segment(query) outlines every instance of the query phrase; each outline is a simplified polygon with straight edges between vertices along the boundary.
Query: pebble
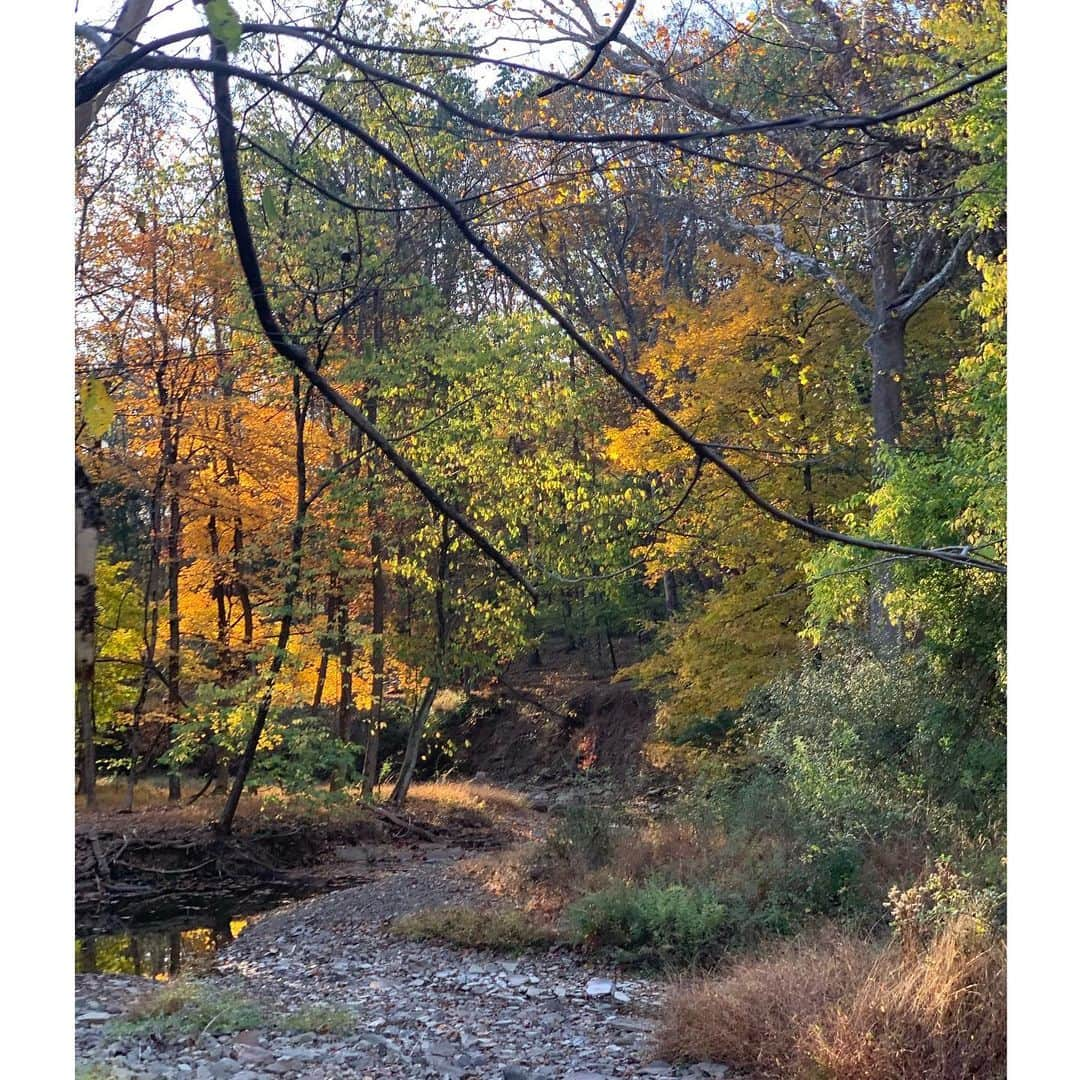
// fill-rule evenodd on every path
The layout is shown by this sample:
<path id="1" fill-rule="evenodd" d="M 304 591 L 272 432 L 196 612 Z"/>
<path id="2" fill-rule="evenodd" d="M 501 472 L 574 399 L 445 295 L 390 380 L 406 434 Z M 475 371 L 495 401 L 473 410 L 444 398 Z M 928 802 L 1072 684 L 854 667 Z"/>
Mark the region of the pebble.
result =
<path id="1" fill-rule="evenodd" d="M 453 865 L 416 861 L 374 871 L 365 884 L 291 904 L 256 919 L 234 943 L 217 954 L 210 978 L 217 990 L 233 991 L 258 1000 L 269 1017 L 280 1018 L 307 1006 L 328 1006 L 352 1013 L 356 1026 L 337 1034 L 261 1029 L 195 1039 L 108 1038 L 101 1024 L 124 1011 L 135 990 L 143 994 L 154 985 L 128 977 L 76 976 L 81 1012 L 76 1034 L 78 1060 L 129 1065 L 133 1078 L 188 1076 L 195 1080 L 463 1080 L 625 1080 L 665 1077 L 723 1077 L 724 1072 L 699 1072 L 654 1061 L 650 1049 L 651 1020 L 664 986 L 650 979 L 620 981 L 588 971 L 579 955 L 565 948 L 533 952 L 516 959 L 428 942 L 410 942 L 392 935 L 385 925 L 391 917 L 430 906 L 491 903 L 481 886 L 457 874 Z"/>

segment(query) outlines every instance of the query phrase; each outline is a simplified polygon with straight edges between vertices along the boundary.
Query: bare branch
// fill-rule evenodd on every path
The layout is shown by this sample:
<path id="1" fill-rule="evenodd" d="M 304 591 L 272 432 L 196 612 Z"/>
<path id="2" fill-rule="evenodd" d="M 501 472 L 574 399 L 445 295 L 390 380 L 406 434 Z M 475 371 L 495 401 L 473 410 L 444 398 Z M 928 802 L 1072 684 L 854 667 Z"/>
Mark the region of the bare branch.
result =
<path id="1" fill-rule="evenodd" d="M 794 268 L 829 285 L 837 296 L 856 316 L 865 325 L 872 328 L 876 323 L 873 311 L 840 277 L 836 271 L 821 260 L 804 252 L 792 248 L 785 243 L 781 226 L 775 223 L 756 225 L 744 223 L 724 214 L 721 219 L 727 228 L 738 235 L 753 237 L 770 245 L 782 259 Z"/>
<path id="2" fill-rule="evenodd" d="M 110 65 L 120 63 L 131 54 L 136 43 L 135 36 L 145 21 L 153 0 L 126 0 L 107 43 L 99 38 L 95 41 L 101 57 L 94 67 L 99 67 L 106 63 Z M 75 112 L 75 144 L 81 142 L 92 125 L 115 83 L 106 84 L 91 98 L 77 105 Z M 87 37 L 85 31 L 82 36 Z"/>
<path id="3" fill-rule="evenodd" d="M 970 247 L 973 240 L 973 233 L 969 230 L 959 238 L 940 269 L 906 298 L 892 308 L 895 317 L 904 320 L 911 318 L 916 312 L 938 293 L 955 273 Z"/>
<path id="4" fill-rule="evenodd" d="M 76 24 L 75 29 L 76 36 L 88 41 L 95 47 L 100 57 L 106 53 L 108 46 L 106 39 L 93 27 L 83 24 Z"/>
<path id="5" fill-rule="evenodd" d="M 941 561 L 956 567 L 1006 574 L 1005 564 L 949 550 L 910 547 L 832 531 L 792 514 L 762 496 L 750 480 L 707 443 L 701 441 L 651 397 L 627 373 L 583 336 L 570 319 L 493 250 L 487 241 L 475 232 L 457 204 L 401 157 L 359 125 L 315 97 L 288 86 L 273 77 L 226 63 L 223 49 L 217 47 L 214 60 L 144 55 L 137 65 L 154 70 L 210 71 L 215 77 L 215 88 L 220 97 L 219 110 L 228 109 L 227 123 L 219 114 L 223 164 L 226 168 L 229 207 L 241 260 L 261 325 L 275 349 L 298 368 L 326 398 L 355 423 L 437 510 L 456 524 L 511 577 L 536 596 L 518 569 L 496 550 L 461 514 L 446 505 L 365 416 L 318 374 L 304 350 L 287 339 L 270 310 L 247 219 L 240 182 L 227 82 L 229 76 L 243 79 L 305 106 L 349 133 L 382 158 L 414 186 L 442 206 L 467 242 L 497 271 L 554 320 L 580 350 L 700 458 L 709 462 L 726 475 L 753 504 L 770 516 L 807 535 L 860 548 Z M 81 92 L 89 92 L 92 80 Z M 110 72 L 105 78 L 120 77 Z"/>
<path id="6" fill-rule="evenodd" d="M 627 0 L 612 26 L 593 46 L 593 50 L 590 58 L 576 75 L 560 81 L 540 92 L 537 97 L 544 97 L 572 85 L 577 85 L 590 73 L 600 60 L 605 50 L 619 35 L 636 6 L 636 0 Z"/>

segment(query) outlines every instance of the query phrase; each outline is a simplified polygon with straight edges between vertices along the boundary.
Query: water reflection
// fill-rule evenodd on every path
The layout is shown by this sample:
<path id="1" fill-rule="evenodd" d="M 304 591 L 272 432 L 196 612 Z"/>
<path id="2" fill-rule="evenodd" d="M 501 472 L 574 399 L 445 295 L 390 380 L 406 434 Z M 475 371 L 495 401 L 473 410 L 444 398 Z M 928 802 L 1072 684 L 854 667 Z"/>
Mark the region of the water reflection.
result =
<path id="1" fill-rule="evenodd" d="M 127 974 L 164 980 L 207 964 L 216 952 L 237 937 L 249 923 L 247 919 L 222 916 L 207 926 L 140 927 L 126 933 L 89 936 L 75 940 L 75 968 L 77 973 Z"/>

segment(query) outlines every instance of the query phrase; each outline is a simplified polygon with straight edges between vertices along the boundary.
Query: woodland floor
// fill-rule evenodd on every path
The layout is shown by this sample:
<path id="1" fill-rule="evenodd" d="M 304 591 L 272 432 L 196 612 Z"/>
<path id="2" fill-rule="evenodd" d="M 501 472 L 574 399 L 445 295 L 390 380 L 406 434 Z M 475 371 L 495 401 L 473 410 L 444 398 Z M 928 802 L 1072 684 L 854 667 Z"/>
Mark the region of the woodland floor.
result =
<path id="1" fill-rule="evenodd" d="M 600 1080 L 636 1077 L 713 1077 L 726 1075 L 723 1067 L 707 1063 L 678 1068 L 655 1060 L 650 1048 L 651 1019 L 663 987 L 657 979 L 623 978 L 609 964 L 559 945 L 515 956 L 402 939 L 387 928 L 392 918 L 431 906 L 498 907 L 498 902 L 466 868 L 465 849 L 423 842 L 390 862 L 365 865 L 364 883 L 288 905 L 255 919 L 236 941 L 217 954 L 209 971 L 187 978 L 213 993 L 235 993 L 260 1003 L 266 1017 L 283 1017 L 306 1007 L 345 1010 L 349 1019 L 345 1033 L 283 1032 L 269 1025 L 225 1035 L 119 1035 L 110 1026 L 137 998 L 167 992 L 167 986 L 128 976 L 76 975 L 76 1052 L 85 1076 L 119 1079 L 146 1077 L 251 1080 L 283 1076 L 317 1080 L 445 1078 L 456 1080 Z M 542 814 L 516 814 L 518 828 L 543 829 Z M 594 977 L 610 984 L 585 991 Z"/>

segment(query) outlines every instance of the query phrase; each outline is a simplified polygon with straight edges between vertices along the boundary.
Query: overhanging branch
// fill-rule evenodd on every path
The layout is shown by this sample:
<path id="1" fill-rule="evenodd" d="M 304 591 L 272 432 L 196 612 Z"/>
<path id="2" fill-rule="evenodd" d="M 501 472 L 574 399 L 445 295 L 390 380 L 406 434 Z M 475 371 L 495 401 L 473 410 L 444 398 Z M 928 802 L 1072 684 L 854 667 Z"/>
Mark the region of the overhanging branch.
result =
<path id="1" fill-rule="evenodd" d="M 263 279 L 247 214 L 238 159 L 237 142 L 229 88 L 229 66 L 223 62 L 226 54 L 223 44 L 215 42 L 214 51 L 216 59 L 213 69 L 214 99 L 229 218 L 245 279 L 260 326 L 276 352 L 292 365 L 337 409 L 348 417 L 440 515 L 451 521 L 508 577 L 522 587 L 535 602 L 539 596 L 521 570 L 495 547 L 463 514 L 444 500 L 368 418 L 365 414 L 328 382 L 316 368 L 305 349 L 288 338 L 273 313 Z"/>
<path id="2" fill-rule="evenodd" d="M 215 93 L 222 84 L 222 104 L 228 108 L 228 123 L 223 124 L 219 109 L 223 164 L 226 155 L 224 133 L 231 137 L 232 179 L 228 192 L 231 218 L 242 234 L 237 237 L 242 262 L 261 325 L 275 349 L 301 371 L 325 397 L 356 424 L 435 508 L 456 524 L 513 579 L 535 596 L 520 571 L 453 508 L 448 507 L 370 422 L 315 371 L 305 351 L 285 337 L 271 312 L 261 277 L 243 202 L 227 86 L 229 76 L 243 79 L 309 108 L 359 140 L 444 209 L 468 243 L 495 269 L 557 323 L 577 347 L 700 458 L 719 468 L 752 503 L 771 517 L 807 535 L 860 548 L 939 561 L 955 567 L 1006 574 L 1006 565 L 951 549 L 925 549 L 859 537 L 827 529 L 778 507 L 759 493 L 751 482 L 710 445 L 699 440 L 579 332 L 570 319 L 506 262 L 475 232 L 455 202 L 392 150 L 359 125 L 313 96 L 288 86 L 273 77 L 227 63 L 220 45 L 213 60 L 178 57 L 144 56 L 136 65 L 147 69 L 205 71 L 215 75 Z"/>

